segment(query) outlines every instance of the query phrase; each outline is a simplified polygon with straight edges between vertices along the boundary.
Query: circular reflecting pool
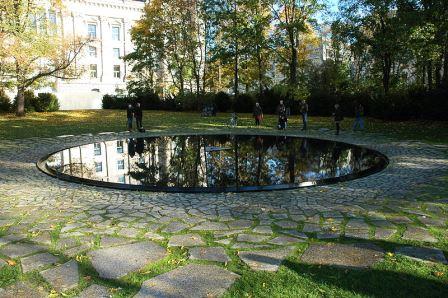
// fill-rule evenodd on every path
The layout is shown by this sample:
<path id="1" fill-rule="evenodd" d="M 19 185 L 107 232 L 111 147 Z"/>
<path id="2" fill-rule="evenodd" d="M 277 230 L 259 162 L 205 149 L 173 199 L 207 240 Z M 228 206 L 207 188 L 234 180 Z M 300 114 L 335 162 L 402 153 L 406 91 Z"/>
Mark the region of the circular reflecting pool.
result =
<path id="1" fill-rule="evenodd" d="M 181 192 L 230 192 L 286 189 L 334 183 L 363 177 L 382 170 L 388 165 L 388 159 L 379 152 L 350 144 L 325 140 L 287 136 L 225 135 L 178 135 L 140 138 L 120 139 L 77 146 L 53 153 L 38 162 L 38 167 L 44 172 L 60 179 L 91 185 L 123 189 Z"/>

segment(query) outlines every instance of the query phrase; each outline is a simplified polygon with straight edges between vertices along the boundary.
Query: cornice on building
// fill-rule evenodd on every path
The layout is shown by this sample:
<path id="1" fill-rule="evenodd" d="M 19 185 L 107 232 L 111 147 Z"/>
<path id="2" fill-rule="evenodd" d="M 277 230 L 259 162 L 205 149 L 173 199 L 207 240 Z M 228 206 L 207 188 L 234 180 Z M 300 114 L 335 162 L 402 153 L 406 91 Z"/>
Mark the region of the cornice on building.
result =
<path id="1" fill-rule="evenodd" d="M 136 11 L 140 12 L 144 9 L 145 2 L 138 1 L 132 0 L 63 0 L 63 3 L 77 3 L 94 7 L 101 8 L 108 8 L 124 10 Z"/>

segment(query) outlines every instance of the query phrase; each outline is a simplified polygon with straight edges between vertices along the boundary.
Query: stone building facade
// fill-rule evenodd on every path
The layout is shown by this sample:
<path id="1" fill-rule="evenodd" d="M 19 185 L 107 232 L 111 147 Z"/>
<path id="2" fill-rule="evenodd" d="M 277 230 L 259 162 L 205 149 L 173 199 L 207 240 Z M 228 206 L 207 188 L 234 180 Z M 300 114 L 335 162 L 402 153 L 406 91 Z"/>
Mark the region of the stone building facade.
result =
<path id="1" fill-rule="evenodd" d="M 126 82 L 130 69 L 123 61 L 122 57 L 132 51 L 133 47 L 130 36 L 130 29 L 137 20 L 141 18 L 145 2 L 144 0 L 63 0 L 64 11 L 57 21 L 64 35 L 71 36 L 89 36 L 94 41 L 85 47 L 81 56 L 76 62 L 76 67 L 82 68 L 84 74 L 77 80 L 57 80 L 53 86 L 40 91 L 52 92 L 58 96 L 62 110 L 81 109 L 96 109 L 101 108 L 101 99 L 104 94 L 115 94 L 126 90 Z"/>

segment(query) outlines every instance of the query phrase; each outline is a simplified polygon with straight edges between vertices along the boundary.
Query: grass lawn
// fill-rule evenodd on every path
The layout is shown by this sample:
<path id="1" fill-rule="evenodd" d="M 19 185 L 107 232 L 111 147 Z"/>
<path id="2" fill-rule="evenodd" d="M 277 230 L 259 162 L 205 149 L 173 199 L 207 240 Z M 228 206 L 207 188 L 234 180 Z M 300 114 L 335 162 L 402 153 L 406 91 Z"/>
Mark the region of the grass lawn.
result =
<path id="1" fill-rule="evenodd" d="M 235 251 L 225 246 L 232 261 L 222 266 L 242 276 L 232 287 L 225 297 L 448 297 L 448 266 L 414 261 L 393 254 L 394 247 L 402 244 L 429 245 L 402 240 L 399 233 L 387 242 L 372 241 L 385 249 L 386 259 L 368 270 L 357 270 L 306 265 L 300 262 L 299 257 L 310 243 L 320 241 L 313 238 L 307 242 L 297 245 L 295 253 L 286 260 L 278 272 L 274 273 L 252 271 L 238 258 Z M 125 111 L 109 110 L 63 112 L 51 113 L 31 113 L 21 119 L 9 114 L 0 114 L 0 149 L 2 140 L 9 140 L 33 137 L 51 137 L 59 135 L 93 133 L 110 131 L 117 132 L 126 130 Z M 170 248 L 168 257 L 118 281 L 107 281 L 99 278 L 85 255 L 75 257 L 80 264 L 80 272 L 83 277 L 80 282 L 81 287 L 94 283 L 103 284 L 113 288 L 115 297 L 129 297 L 136 293 L 143 281 L 189 262 L 197 262 L 187 260 L 186 250 L 182 248 L 174 249 Z M 220 114 L 216 117 L 200 117 L 198 113 L 188 113 L 157 111 L 145 111 L 143 123 L 147 130 L 158 130 L 172 133 L 195 131 L 229 131 L 227 125 L 229 113 Z M 416 140 L 438 144 L 448 144 L 448 122 L 389 122 L 372 119 L 366 119 L 366 131 L 370 133 L 379 133 L 396 140 Z M 48 286 L 37 273 L 22 274 L 17 266 L 5 266 L 0 269 L 0 288 L 21 279 L 44 285 L 49 290 Z M 239 126 L 235 131 L 252 129 L 275 130 L 276 116 L 267 115 L 262 128 L 252 128 L 253 120 L 250 114 L 240 114 Z M 425 199 L 447 197 L 448 193 L 445 187 L 440 187 L 441 181 L 430 182 L 425 187 Z M 448 257 L 448 233 L 446 227 L 430 229 L 439 241 L 435 246 L 443 250 Z M 331 118 L 317 117 L 310 117 L 310 129 L 332 128 Z M 288 125 L 290 131 L 300 129 L 301 125 L 298 116 L 293 116 Z M 346 130 L 351 128 L 354 119 L 346 119 L 341 127 Z M 204 232 L 203 239 L 212 246 L 213 236 Z M 80 290 L 74 290 L 63 296 L 76 296 Z M 352 239 L 341 239 L 337 242 L 354 242 L 359 241 Z M 166 246 L 168 243 L 161 241 L 161 245 Z M 57 297 L 58 293 L 53 293 L 51 297 Z M 447 177 L 442 179 L 448 184 Z M 0 229 L 0 236 L 5 232 Z M 56 232 L 54 239 L 59 238 Z"/>
<path id="2" fill-rule="evenodd" d="M 48 137 L 71 134 L 95 133 L 109 131 L 117 132 L 126 130 L 126 120 L 125 111 L 115 110 L 89 110 L 85 111 L 64 111 L 49 113 L 29 113 L 25 118 L 18 118 L 12 114 L 0 114 L 0 139 L 16 139 L 32 137 Z M 143 123 L 147 130 L 161 130 L 171 132 L 228 129 L 227 125 L 230 113 L 221 113 L 214 117 L 200 117 L 199 113 L 183 112 L 151 111 L 145 111 Z M 419 121 L 397 122 L 390 122 L 373 119 L 366 119 L 366 131 L 373 133 L 379 133 L 400 139 L 420 140 L 435 143 L 448 143 L 448 122 L 425 122 Z M 309 122 L 310 129 L 327 128 L 333 128 L 332 119 L 327 117 L 310 117 Z M 239 129 L 247 129 L 252 127 L 253 119 L 250 114 L 239 114 Z M 267 114 L 261 129 L 270 130 L 274 129 L 277 121 L 275 116 Z M 298 116 L 291 116 L 288 124 L 289 128 L 298 130 L 301 126 L 301 121 Z M 346 118 L 342 124 L 342 129 L 350 129 L 354 119 Z"/>

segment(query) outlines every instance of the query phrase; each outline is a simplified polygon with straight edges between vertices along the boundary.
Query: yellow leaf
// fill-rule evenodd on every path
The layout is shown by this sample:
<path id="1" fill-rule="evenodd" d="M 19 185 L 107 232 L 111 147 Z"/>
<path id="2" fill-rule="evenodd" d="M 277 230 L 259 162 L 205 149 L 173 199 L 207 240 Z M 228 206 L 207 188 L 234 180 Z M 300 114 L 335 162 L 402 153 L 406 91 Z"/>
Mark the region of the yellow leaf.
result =
<path id="1" fill-rule="evenodd" d="M 438 271 L 437 271 L 433 273 L 434 275 L 434 276 L 438 277 L 442 277 L 444 274 L 444 272 Z"/>
<path id="2" fill-rule="evenodd" d="M 8 265 L 11 266 L 15 266 L 17 263 L 13 260 L 7 260 Z"/>

